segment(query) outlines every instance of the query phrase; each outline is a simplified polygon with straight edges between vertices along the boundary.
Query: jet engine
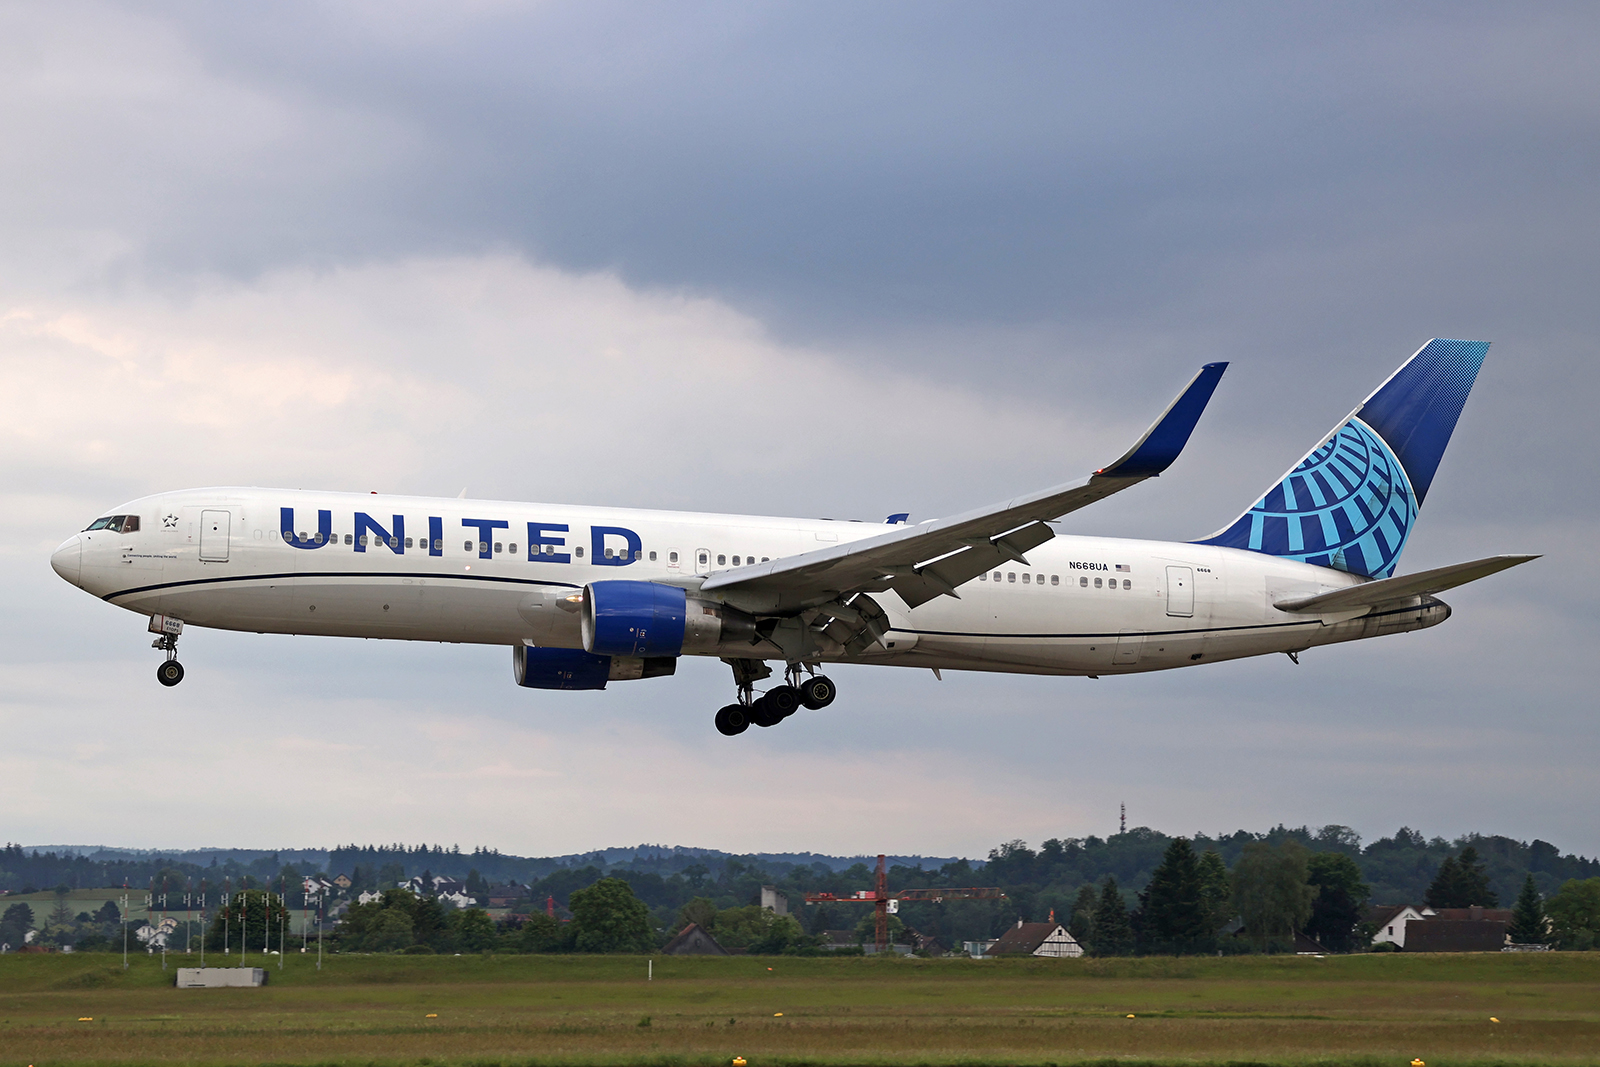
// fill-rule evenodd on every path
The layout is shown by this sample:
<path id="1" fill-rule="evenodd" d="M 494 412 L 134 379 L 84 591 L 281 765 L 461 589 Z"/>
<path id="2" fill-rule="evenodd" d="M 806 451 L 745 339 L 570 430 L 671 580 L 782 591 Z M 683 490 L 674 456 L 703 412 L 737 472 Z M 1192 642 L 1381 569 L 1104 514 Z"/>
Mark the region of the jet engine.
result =
<path id="1" fill-rule="evenodd" d="M 518 645 L 513 648 L 514 675 L 518 685 L 529 688 L 559 690 L 603 690 L 610 681 L 674 675 L 677 661 L 674 656 L 652 657 L 633 657 L 597 655 L 577 649 L 545 648 Z"/>
<path id="2" fill-rule="evenodd" d="M 608 580 L 585 585 L 580 613 L 583 648 L 591 654 L 648 658 L 693 653 L 715 653 L 725 644 L 754 644 L 757 639 L 755 617 L 720 603 L 689 596 L 683 588 L 642 581 Z"/>

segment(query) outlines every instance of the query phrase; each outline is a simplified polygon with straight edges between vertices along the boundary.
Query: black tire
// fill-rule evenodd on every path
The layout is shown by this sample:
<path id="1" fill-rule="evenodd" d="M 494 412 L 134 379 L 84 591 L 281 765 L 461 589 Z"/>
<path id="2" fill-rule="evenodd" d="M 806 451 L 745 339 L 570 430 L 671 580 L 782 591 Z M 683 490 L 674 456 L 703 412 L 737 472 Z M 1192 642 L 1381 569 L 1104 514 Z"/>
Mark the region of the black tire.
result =
<path id="1" fill-rule="evenodd" d="M 769 728 L 778 724 L 782 719 L 782 715 L 775 712 L 771 707 L 766 696 L 762 696 L 754 701 L 748 709 L 749 718 L 752 723 L 763 728 Z"/>
<path id="2" fill-rule="evenodd" d="M 731 704 L 720 709 L 715 715 L 715 724 L 718 731 L 725 736 L 734 736 L 743 732 L 748 728 L 750 721 L 745 708 L 738 704 Z"/>
<path id="3" fill-rule="evenodd" d="M 770 713 L 774 714 L 781 719 L 786 718 L 796 712 L 801 704 L 801 696 L 799 691 L 794 687 L 787 685 L 781 685 L 773 688 L 766 693 L 764 698 Z"/>
<path id="4" fill-rule="evenodd" d="M 825 676 L 813 676 L 799 687 L 801 702 L 807 709 L 816 710 L 827 707 L 836 698 L 837 692 L 835 684 Z"/>
<path id="5" fill-rule="evenodd" d="M 158 665 L 157 674 L 158 681 L 164 686 L 169 687 L 175 686 L 184 679 L 184 667 L 176 660 L 167 660 Z"/>

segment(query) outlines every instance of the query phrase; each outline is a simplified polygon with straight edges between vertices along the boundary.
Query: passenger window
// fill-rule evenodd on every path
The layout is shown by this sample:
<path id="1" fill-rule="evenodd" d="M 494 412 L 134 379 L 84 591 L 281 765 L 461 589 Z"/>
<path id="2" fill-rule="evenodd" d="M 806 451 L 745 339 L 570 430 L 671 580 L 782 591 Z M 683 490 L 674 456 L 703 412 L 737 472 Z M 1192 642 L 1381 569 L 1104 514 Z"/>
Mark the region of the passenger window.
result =
<path id="1" fill-rule="evenodd" d="M 361 534 L 358 539 L 358 543 L 363 546 L 366 546 L 368 543 L 368 534 Z"/>
<path id="2" fill-rule="evenodd" d="M 409 548 L 413 547 L 413 538 L 407 537 L 404 542 L 405 547 Z"/>
<path id="3" fill-rule="evenodd" d="M 1022 584 L 1030 584 L 1030 574 L 1025 572 L 1021 575 Z"/>
<path id="4" fill-rule="evenodd" d="M 1001 572 L 994 572 L 993 576 L 993 580 L 997 582 L 1001 582 L 1002 578 Z"/>
<path id="5" fill-rule="evenodd" d="M 668 562 L 672 564 L 677 564 L 679 561 L 679 555 L 677 551 L 669 552 Z"/>
<path id="6" fill-rule="evenodd" d="M 294 535 L 292 531 L 283 531 L 282 536 L 285 542 L 293 543 Z"/>
<path id="7" fill-rule="evenodd" d="M 707 565 L 708 561 L 708 554 L 703 552 L 699 554 L 699 565 L 703 567 Z"/>
<path id="8" fill-rule="evenodd" d="M 717 558 L 717 562 L 719 566 L 726 565 L 727 560 L 725 554 L 718 554 Z"/>
<path id="9" fill-rule="evenodd" d="M 1087 576 L 1080 576 L 1080 587 L 1086 587 L 1089 585 Z"/>
<path id="10" fill-rule="evenodd" d="M 442 538 L 433 540 L 433 549 L 442 552 L 443 543 L 442 542 Z M 347 544 L 348 542 L 348 536 L 347 538 Z"/>
<path id="11" fill-rule="evenodd" d="M 739 566 L 741 561 L 741 556 L 736 555 L 732 557 L 732 564 L 735 566 Z"/>
<path id="12" fill-rule="evenodd" d="M 464 551 L 470 552 L 473 548 L 473 543 L 470 541 L 464 541 Z M 362 543 L 365 543 L 364 536 Z"/>
<path id="13" fill-rule="evenodd" d="M 608 547 L 604 550 L 604 554 L 605 558 L 609 559 L 614 558 L 614 550 Z"/>
<path id="14" fill-rule="evenodd" d="M 581 545 L 574 548 L 574 553 L 577 558 L 583 558 L 585 554 L 585 550 Z"/>
<path id="15" fill-rule="evenodd" d="M 517 543 L 509 543 L 508 546 L 508 553 L 513 554 L 517 552 Z"/>
<path id="16" fill-rule="evenodd" d="M 503 543 L 495 542 L 493 549 L 496 554 L 503 553 Z"/>
<path id="17" fill-rule="evenodd" d="M 1125 590 L 1131 590 L 1131 580 L 1125 578 L 1122 582 L 1122 588 Z"/>
<path id="18" fill-rule="evenodd" d="M 395 536 L 388 537 L 388 546 L 392 549 L 399 549 L 399 538 Z"/>
<path id="19" fill-rule="evenodd" d="M 479 541 L 477 544 L 477 551 L 481 554 L 487 553 L 489 548 L 488 543 Z"/>
<path id="20" fill-rule="evenodd" d="M 764 557 L 761 558 L 761 562 L 767 562 L 769 561 L 769 557 L 762 556 Z"/>
<path id="21" fill-rule="evenodd" d="M 1060 583 L 1059 579 L 1059 575 L 1051 575 L 1051 586 L 1058 586 Z"/>
<path id="22" fill-rule="evenodd" d="M 1007 572 L 1007 582 L 1015 583 L 1017 579 L 1016 572 Z"/>
<path id="23" fill-rule="evenodd" d="M 1103 583 L 1101 577 L 1096 577 L 1094 580 L 1094 586 L 1097 588 L 1101 588 Z"/>
<path id="24" fill-rule="evenodd" d="M 649 552 L 649 561 L 653 562 L 657 561 L 657 553 L 654 549 Z"/>
<path id="25" fill-rule="evenodd" d="M 346 545 L 351 545 L 353 542 L 353 538 L 351 534 L 345 534 L 343 537 L 343 543 Z"/>
<path id="26" fill-rule="evenodd" d="M 979 581 L 986 581 L 988 576 L 986 571 L 985 573 L 979 575 Z"/>

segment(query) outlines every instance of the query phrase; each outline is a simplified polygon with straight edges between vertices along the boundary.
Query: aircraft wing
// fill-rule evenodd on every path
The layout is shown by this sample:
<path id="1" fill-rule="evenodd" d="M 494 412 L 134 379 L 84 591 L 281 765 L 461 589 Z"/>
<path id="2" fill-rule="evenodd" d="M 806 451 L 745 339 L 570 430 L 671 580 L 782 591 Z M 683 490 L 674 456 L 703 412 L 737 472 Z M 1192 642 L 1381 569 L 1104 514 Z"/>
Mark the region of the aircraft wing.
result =
<path id="1" fill-rule="evenodd" d="M 1425 571 L 1410 575 L 1377 580 L 1315 596 L 1277 601 L 1274 606 L 1282 610 L 1294 613 L 1329 613 L 1370 608 L 1392 601 L 1441 592 L 1540 557 L 1527 554 L 1509 554 L 1489 557 Z"/>
<path id="2" fill-rule="evenodd" d="M 1045 520 L 1055 519 L 1157 475 L 1171 465 L 1186 444 L 1227 365 L 1221 362 L 1204 365 L 1182 392 L 1130 450 L 1119 459 L 1086 478 L 960 514 L 754 566 L 710 575 L 699 588 L 722 593 L 729 601 L 748 610 L 776 613 L 804 610 L 857 594 L 894 590 L 912 608 L 941 595 L 959 596 L 957 588 L 990 568 L 1009 560 L 1028 565 L 1024 553 L 1056 536 Z"/>

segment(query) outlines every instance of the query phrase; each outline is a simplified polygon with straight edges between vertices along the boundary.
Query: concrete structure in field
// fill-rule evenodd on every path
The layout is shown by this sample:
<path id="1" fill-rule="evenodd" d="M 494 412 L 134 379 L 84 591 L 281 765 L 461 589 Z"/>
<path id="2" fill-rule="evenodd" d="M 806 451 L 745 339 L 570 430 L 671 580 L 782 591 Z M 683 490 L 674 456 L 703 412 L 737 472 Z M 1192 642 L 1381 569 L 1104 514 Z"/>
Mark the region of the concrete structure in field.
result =
<path id="1" fill-rule="evenodd" d="M 177 988 L 207 988 L 258 987 L 267 984 L 267 971 L 262 968 L 239 967 L 229 968 L 178 968 L 175 984 Z"/>
<path id="2" fill-rule="evenodd" d="M 760 906 L 779 915 L 789 915 L 788 897 L 772 885 L 762 885 Z"/>

